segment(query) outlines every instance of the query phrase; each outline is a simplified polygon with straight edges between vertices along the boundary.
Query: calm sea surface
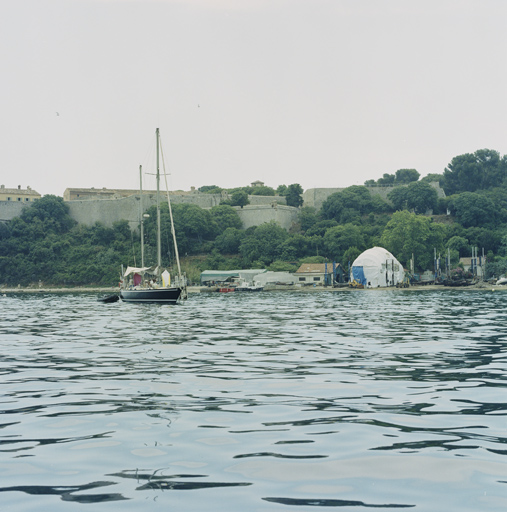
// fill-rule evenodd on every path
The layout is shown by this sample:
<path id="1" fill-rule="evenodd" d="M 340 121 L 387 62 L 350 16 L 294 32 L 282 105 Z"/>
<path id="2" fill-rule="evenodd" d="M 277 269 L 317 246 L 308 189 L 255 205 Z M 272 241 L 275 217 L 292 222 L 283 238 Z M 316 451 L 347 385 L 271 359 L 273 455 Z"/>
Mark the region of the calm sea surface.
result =
<path id="1" fill-rule="evenodd" d="M 507 293 L 486 291 L 371 291 L 328 293 L 193 294 L 183 306 L 169 306 L 98 303 L 94 294 L 41 294 L 0 296 L 0 506 L 2 511 L 78 510 L 113 511 L 288 511 L 398 509 L 422 511 L 507 511 Z"/>

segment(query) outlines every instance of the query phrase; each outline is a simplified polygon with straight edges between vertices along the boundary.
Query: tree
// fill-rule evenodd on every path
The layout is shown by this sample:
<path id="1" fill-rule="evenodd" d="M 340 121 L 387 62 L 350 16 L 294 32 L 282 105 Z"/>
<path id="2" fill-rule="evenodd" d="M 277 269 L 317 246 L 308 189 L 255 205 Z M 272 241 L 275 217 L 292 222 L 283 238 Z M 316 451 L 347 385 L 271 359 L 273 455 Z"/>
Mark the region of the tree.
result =
<path id="1" fill-rule="evenodd" d="M 443 181 L 443 174 L 431 173 L 421 178 L 420 182 L 421 181 L 427 182 L 429 183 L 433 183 L 435 182 L 441 184 L 439 183 Z"/>
<path id="2" fill-rule="evenodd" d="M 387 197 L 392 203 L 396 211 L 405 209 L 407 206 L 407 187 L 396 187 L 389 192 Z"/>
<path id="3" fill-rule="evenodd" d="M 363 251 L 365 247 L 365 243 L 361 228 L 353 224 L 346 224 L 333 227 L 327 230 L 324 236 L 324 246 L 327 256 L 331 259 L 337 261 L 341 260 L 345 251 L 352 247 L 360 248 Z"/>
<path id="4" fill-rule="evenodd" d="M 249 203 L 248 195 L 245 191 L 241 190 L 236 190 L 238 191 L 233 192 L 231 196 L 231 206 L 240 206 L 241 208 Z"/>
<path id="5" fill-rule="evenodd" d="M 319 221 L 316 213 L 316 209 L 313 207 L 304 206 L 306 207 L 302 207 L 299 213 L 299 220 L 301 227 L 301 231 L 304 233 Z"/>
<path id="6" fill-rule="evenodd" d="M 279 185 L 276 190 L 276 194 L 280 196 L 285 196 L 287 193 L 287 189 L 289 188 L 285 185 Z"/>
<path id="7" fill-rule="evenodd" d="M 480 226 L 494 222 L 496 214 L 496 209 L 494 204 L 490 199 L 483 195 L 471 192 L 465 192 L 454 197 L 450 204 L 451 212 L 455 215 L 457 219 L 465 228 L 469 227 Z"/>
<path id="8" fill-rule="evenodd" d="M 21 220 L 29 224 L 39 221 L 41 230 L 45 233 L 49 232 L 64 233 L 77 223 L 69 216 L 69 206 L 63 200 L 63 198 L 52 195 L 46 195 L 32 203 L 28 208 L 24 208 L 20 216 Z"/>
<path id="9" fill-rule="evenodd" d="M 396 171 L 394 184 L 408 184 L 413 182 L 417 182 L 419 180 L 420 174 L 416 169 L 400 169 Z"/>
<path id="10" fill-rule="evenodd" d="M 253 188 L 251 195 L 268 196 L 274 196 L 276 191 L 272 188 L 268 186 L 257 186 Z"/>
<path id="11" fill-rule="evenodd" d="M 342 257 L 342 264 L 344 268 L 348 268 L 349 262 L 351 266 L 352 264 L 355 260 L 363 251 L 362 251 L 356 247 L 352 246 L 347 249 L 344 253 Z"/>
<path id="12" fill-rule="evenodd" d="M 457 236 L 452 236 L 447 242 L 446 247 L 450 249 L 458 252 L 458 255 L 465 254 L 465 252 L 469 250 L 469 243 L 467 239 L 463 237 Z"/>
<path id="13" fill-rule="evenodd" d="M 383 211 L 386 207 L 385 201 L 374 199 L 368 189 L 364 186 L 360 186 L 354 185 L 343 190 L 332 194 L 324 201 L 320 211 L 321 216 L 325 219 L 334 219 L 338 222 L 343 223 L 348 223 L 359 218 L 358 217 L 372 212 Z"/>
<path id="14" fill-rule="evenodd" d="M 497 151 L 487 149 L 477 150 L 474 154 L 469 153 L 454 157 L 443 173 L 443 187 L 447 195 L 450 195 L 463 192 L 473 192 L 501 185 L 507 177 L 507 160 L 504 155 L 502 159 Z"/>
<path id="15" fill-rule="evenodd" d="M 281 248 L 284 241 L 289 236 L 287 231 L 273 221 L 271 222 L 262 224 L 258 226 L 247 236 L 242 240 L 239 248 L 241 256 L 250 264 L 255 261 L 262 261 L 264 265 L 268 265 L 279 257 L 281 253 Z"/>
<path id="16" fill-rule="evenodd" d="M 222 192 L 222 188 L 219 187 L 215 185 L 210 185 L 212 186 L 205 186 L 199 187 L 198 191 L 202 193 L 211 194 L 219 194 Z"/>
<path id="17" fill-rule="evenodd" d="M 287 187 L 287 191 L 285 195 L 287 204 L 289 206 L 298 207 L 302 206 L 303 202 L 302 193 L 303 195 L 303 188 L 298 184 L 292 184 Z"/>
<path id="18" fill-rule="evenodd" d="M 407 207 L 414 210 L 416 213 L 420 213 L 422 214 L 429 210 L 434 210 L 437 208 L 438 200 L 438 196 L 436 191 L 429 183 L 423 182 L 414 182 L 408 185 L 406 194 L 407 202 Z"/>
<path id="19" fill-rule="evenodd" d="M 212 207 L 210 211 L 211 217 L 216 224 L 219 233 L 230 227 L 238 229 L 242 229 L 242 223 L 240 218 L 237 212 L 233 207 L 229 205 L 224 205 L 223 204 Z"/>
<path id="20" fill-rule="evenodd" d="M 389 250 L 400 262 L 407 266 L 412 256 L 415 255 L 416 267 L 420 270 L 432 268 L 433 256 L 433 248 L 443 252 L 444 227 L 433 222 L 431 218 L 426 217 L 409 212 L 405 210 L 394 213 L 391 220 L 387 224 L 382 234 L 380 242 L 382 246 Z"/>
<path id="21" fill-rule="evenodd" d="M 245 236 L 245 232 L 243 230 L 232 227 L 227 227 L 221 234 L 216 237 L 215 242 L 215 247 L 223 254 L 237 254 L 242 240 Z"/>
<path id="22" fill-rule="evenodd" d="M 281 245 L 281 259 L 285 261 L 294 261 L 306 256 L 314 254 L 313 245 L 313 241 L 311 237 L 307 237 L 300 234 L 294 234 L 286 238 Z"/>
<path id="23" fill-rule="evenodd" d="M 340 219 L 343 208 L 343 204 L 340 192 L 335 192 L 328 197 L 323 203 L 320 211 L 320 215 L 325 219 L 330 220 L 334 220 L 338 221 Z"/>
<path id="24" fill-rule="evenodd" d="M 395 175 L 393 174 L 384 173 L 382 178 L 377 179 L 377 185 L 380 186 L 393 186 L 395 182 Z"/>

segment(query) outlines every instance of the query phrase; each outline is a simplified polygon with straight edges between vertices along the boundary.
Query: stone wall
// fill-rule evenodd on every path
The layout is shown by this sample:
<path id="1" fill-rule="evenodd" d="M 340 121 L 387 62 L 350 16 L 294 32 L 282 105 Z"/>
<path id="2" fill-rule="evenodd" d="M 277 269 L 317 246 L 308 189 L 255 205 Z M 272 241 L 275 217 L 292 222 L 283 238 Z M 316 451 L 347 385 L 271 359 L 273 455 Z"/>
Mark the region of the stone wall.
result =
<path id="1" fill-rule="evenodd" d="M 99 221 L 110 228 L 116 221 L 127 220 L 132 230 L 137 230 L 139 225 L 139 194 L 127 197 L 115 199 L 88 200 L 74 200 L 65 202 L 69 207 L 69 214 L 78 223 L 89 226 Z M 278 204 L 278 202 L 284 202 L 285 198 L 277 196 L 248 196 L 252 203 L 243 208 L 235 207 L 245 228 L 273 220 L 286 229 L 290 228 L 297 219 L 298 209 Z M 194 194 L 178 195 L 171 195 L 171 204 L 195 204 L 202 208 L 210 208 L 219 204 L 222 199 L 222 195 L 204 194 Z M 29 206 L 30 203 L 0 201 L 0 221 L 7 222 L 20 215 L 23 207 Z M 143 194 L 143 211 L 156 204 L 156 194 Z M 166 196 L 162 194 L 161 203 L 166 202 Z"/>
<path id="2" fill-rule="evenodd" d="M 15 217 L 20 216 L 23 208 L 32 204 L 33 203 L 28 202 L 8 201 L 0 201 L 0 222 L 7 222 L 11 221 Z"/>
<path id="3" fill-rule="evenodd" d="M 244 229 L 262 224 L 267 222 L 274 221 L 288 231 L 298 220 L 299 209 L 294 207 L 274 204 L 275 205 L 247 205 L 242 208 L 236 206 L 235 208 L 243 224 Z"/>

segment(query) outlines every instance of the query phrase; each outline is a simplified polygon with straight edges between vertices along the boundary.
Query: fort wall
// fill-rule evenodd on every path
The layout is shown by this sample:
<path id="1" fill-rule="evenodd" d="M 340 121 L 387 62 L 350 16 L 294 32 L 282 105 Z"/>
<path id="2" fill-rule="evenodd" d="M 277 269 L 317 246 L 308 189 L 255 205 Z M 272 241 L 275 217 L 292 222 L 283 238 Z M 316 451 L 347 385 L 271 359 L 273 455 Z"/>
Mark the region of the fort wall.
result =
<path id="1" fill-rule="evenodd" d="M 64 202 L 69 206 L 69 214 L 77 223 L 89 226 L 99 222 L 110 228 L 116 221 L 127 220 L 132 231 L 139 229 L 140 214 L 139 207 L 140 195 L 131 196 L 114 199 L 104 199 L 94 200 L 88 199 L 68 201 Z M 285 202 L 285 198 L 277 196 L 249 196 L 252 204 L 242 207 L 235 207 L 245 229 L 252 226 L 256 226 L 265 222 L 275 221 L 287 230 L 297 221 L 298 209 L 279 204 L 278 201 Z M 195 204 L 200 207 L 207 209 L 220 204 L 223 197 L 219 194 L 188 194 L 186 195 L 171 195 L 171 204 Z M 0 201 L 0 222 L 8 222 L 21 214 L 22 208 L 30 205 L 31 203 Z M 143 196 L 143 212 L 156 204 L 156 194 L 145 194 Z M 165 203 L 166 199 L 163 194 L 160 201 Z"/>

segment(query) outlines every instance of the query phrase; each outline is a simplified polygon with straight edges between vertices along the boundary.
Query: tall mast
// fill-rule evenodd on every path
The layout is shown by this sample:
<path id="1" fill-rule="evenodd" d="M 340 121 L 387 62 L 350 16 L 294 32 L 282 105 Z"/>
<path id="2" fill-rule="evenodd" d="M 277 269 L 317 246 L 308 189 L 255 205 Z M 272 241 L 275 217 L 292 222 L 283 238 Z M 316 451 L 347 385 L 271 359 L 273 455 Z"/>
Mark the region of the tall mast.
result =
<path id="1" fill-rule="evenodd" d="M 161 269 L 161 229 L 160 206 L 160 196 L 159 192 L 160 186 L 160 180 L 159 157 L 159 128 L 157 128 L 156 131 L 156 169 L 157 196 L 156 200 L 157 212 L 157 258 L 158 272 L 160 275 Z"/>
<path id="2" fill-rule="evenodd" d="M 140 223 L 141 245 L 141 267 L 144 268 L 144 232 L 143 211 L 143 203 L 142 198 L 143 194 L 142 183 L 142 167 L 140 164 L 139 168 L 140 172 Z"/>

